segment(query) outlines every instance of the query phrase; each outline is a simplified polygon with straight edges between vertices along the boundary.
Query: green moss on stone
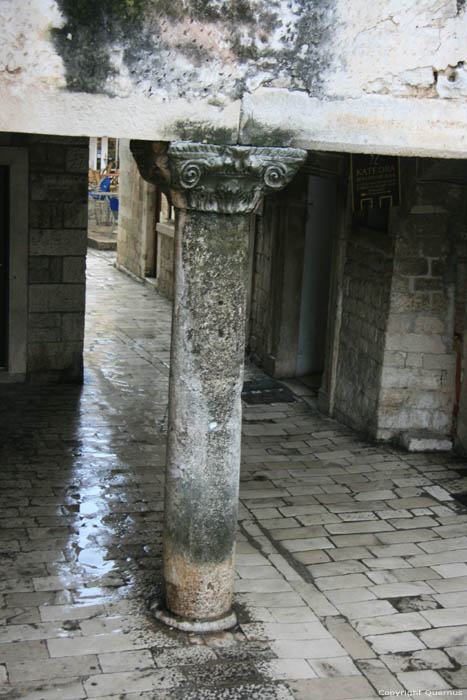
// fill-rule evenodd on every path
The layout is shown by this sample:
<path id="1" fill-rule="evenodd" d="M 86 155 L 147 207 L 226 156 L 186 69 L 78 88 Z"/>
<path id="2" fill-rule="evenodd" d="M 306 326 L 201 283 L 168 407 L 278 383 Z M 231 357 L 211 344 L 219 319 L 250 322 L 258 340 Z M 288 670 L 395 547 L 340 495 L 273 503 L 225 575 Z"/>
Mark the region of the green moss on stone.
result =
<path id="1" fill-rule="evenodd" d="M 294 132 L 290 130 L 286 130 L 279 128 L 270 128 L 249 117 L 241 130 L 240 141 L 243 145 L 275 147 L 286 147 L 293 146 Z"/>
<path id="2" fill-rule="evenodd" d="M 181 141 L 191 141 L 191 142 L 216 144 L 220 145 L 227 144 L 231 144 L 236 142 L 236 135 L 234 131 L 226 127 L 215 127 L 206 122 L 177 121 L 175 125 L 175 134 L 177 139 Z"/>

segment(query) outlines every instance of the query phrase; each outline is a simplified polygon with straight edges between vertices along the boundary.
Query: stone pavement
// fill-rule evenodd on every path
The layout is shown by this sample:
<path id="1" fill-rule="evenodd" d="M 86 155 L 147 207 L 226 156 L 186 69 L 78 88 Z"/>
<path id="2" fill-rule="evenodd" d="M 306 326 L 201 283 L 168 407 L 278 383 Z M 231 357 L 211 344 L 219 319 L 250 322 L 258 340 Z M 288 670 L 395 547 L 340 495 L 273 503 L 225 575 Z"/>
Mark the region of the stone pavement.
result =
<path id="1" fill-rule="evenodd" d="M 409 454 L 394 447 L 368 443 L 346 427 L 318 414 L 305 388 L 291 384 L 302 397 L 291 403 L 246 405 L 245 416 L 235 604 L 240 624 L 232 632 L 202 637 L 169 630 L 152 619 L 147 606 L 160 595 L 160 552 L 170 324 L 170 303 L 113 269 L 113 253 L 90 252 L 88 256 L 89 287 L 87 301 L 86 373 L 83 387 L 1 386 L 1 460 L 0 699 L 71 700 L 89 698 L 132 700 L 345 700 L 385 697 L 463 697 L 467 684 L 467 511 L 451 495 L 467 490 L 466 463 L 444 454 Z M 250 367 L 247 374 L 253 379 L 261 374 Z"/>

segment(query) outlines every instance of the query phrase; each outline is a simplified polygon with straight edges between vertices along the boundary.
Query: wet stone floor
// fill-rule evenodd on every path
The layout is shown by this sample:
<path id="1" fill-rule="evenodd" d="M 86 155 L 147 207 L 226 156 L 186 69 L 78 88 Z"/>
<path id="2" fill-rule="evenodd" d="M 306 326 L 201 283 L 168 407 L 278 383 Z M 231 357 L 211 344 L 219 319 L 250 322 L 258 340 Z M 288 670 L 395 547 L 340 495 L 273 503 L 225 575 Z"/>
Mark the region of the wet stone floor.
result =
<path id="1" fill-rule="evenodd" d="M 467 687 L 467 510 L 454 496 L 467 490 L 466 463 L 444 454 L 410 454 L 392 447 L 365 442 L 349 429 L 319 414 L 304 386 L 289 384 L 298 397 L 293 403 L 248 403 L 244 409 L 242 478 L 236 571 L 235 602 L 239 623 L 233 631 L 218 635 L 197 636 L 169 630 L 152 619 L 147 606 L 160 595 L 160 555 L 171 304 L 151 290 L 124 276 L 113 267 L 113 253 L 91 251 L 88 256 L 87 325 L 84 386 L 2 386 L 0 410 L 0 557 L 0 699 L 67 700 L 90 698 L 131 700 L 346 700 L 385 697 L 462 697 Z M 255 381 L 260 374 L 249 367 L 246 376 Z"/>

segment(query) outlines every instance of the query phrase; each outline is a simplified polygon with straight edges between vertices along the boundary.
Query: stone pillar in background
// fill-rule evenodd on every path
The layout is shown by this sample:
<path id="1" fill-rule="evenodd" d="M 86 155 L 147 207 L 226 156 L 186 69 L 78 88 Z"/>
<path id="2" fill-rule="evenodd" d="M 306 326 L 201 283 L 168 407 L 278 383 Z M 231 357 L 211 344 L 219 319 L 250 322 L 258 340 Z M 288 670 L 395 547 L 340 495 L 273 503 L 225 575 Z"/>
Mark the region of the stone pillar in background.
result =
<path id="1" fill-rule="evenodd" d="M 154 164 L 167 181 L 169 193 L 176 210 L 175 263 L 175 291 L 172 334 L 164 540 L 165 609 L 156 609 L 156 616 L 172 626 L 185 630 L 206 631 L 229 628 L 235 624 L 235 616 L 231 611 L 240 460 L 241 406 L 245 336 L 245 305 L 247 285 L 249 216 L 259 205 L 264 194 L 282 189 L 291 179 L 306 155 L 305 151 L 294 149 L 265 148 L 184 143 L 173 143 L 168 147 L 152 143 L 152 156 L 138 157 L 138 146 L 131 147 L 143 170 L 154 172 Z"/>

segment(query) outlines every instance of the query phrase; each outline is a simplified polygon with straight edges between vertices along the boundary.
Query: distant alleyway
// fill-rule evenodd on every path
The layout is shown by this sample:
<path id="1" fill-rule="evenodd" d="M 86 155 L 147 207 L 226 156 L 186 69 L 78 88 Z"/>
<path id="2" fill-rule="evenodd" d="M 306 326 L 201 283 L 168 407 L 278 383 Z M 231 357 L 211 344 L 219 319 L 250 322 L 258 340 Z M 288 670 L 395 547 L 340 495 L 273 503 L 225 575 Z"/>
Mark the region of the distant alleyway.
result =
<path id="1" fill-rule="evenodd" d="M 171 303 L 114 269 L 114 253 L 89 251 L 84 386 L 0 386 L 0 420 L 0 699 L 77 700 L 88 698 L 136 700 L 354 700 L 420 691 L 420 695 L 461 696 L 467 685 L 467 510 L 451 494 L 467 491 L 466 462 L 440 454 L 412 455 L 389 446 L 368 444 L 345 427 L 319 414 L 298 383 L 291 387 L 303 397 L 289 403 L 249 404 L 245 405 L 242 480 L 237 553 L 236 606 L 239 624 L 232 632 L 200 637 L 170 630 L 152 620 L 148 605 L 160 596 L 160 558 Z M 249 379 L 262 379 L 260 371 L 249 368 Z"/>

